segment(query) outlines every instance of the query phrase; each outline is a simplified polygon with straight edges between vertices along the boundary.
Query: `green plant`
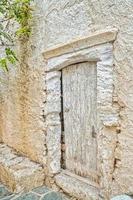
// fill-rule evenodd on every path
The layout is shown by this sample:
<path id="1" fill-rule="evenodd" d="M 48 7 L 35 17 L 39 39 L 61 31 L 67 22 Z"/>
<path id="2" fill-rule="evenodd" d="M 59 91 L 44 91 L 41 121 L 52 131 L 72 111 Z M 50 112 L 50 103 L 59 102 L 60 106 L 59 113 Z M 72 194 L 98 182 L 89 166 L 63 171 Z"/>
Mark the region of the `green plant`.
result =
<path id="1" fill-rule="evenodd" d="M 29 37 L 31 32 L 30 21 L 31 17 L 32 19 L 32 10 L 30 4 L 32 0 L 0 0 L 0 41 L 1 45 L 5 48 L 5 56 L 1 58 L 0 59 L 0 66 L 3 70 L 8 71 L 8 63 L 15 64 L 18 60 L 13 49 L 11 47 L 13 44 L 14 40 L 13 38 L 17 37 L 23 40 L 27 40 Z M 19 27 L 15 33 L 12 32 L 14 31 L 10 31 L 9 33 L 8 26 L 11 22 L 17 22 L 19 26 Z"/>

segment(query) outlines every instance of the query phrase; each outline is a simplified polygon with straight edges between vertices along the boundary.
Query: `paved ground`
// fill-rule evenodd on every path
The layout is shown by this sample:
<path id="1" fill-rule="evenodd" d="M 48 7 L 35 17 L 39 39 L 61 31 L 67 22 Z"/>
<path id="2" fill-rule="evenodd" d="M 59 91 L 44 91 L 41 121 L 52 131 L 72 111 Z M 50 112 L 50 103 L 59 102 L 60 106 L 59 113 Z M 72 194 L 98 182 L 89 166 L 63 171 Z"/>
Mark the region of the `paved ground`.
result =
<path id="1" fill-rule="evenodd" d="M 45 186 L 41 187 L 35 189 L 30 192 L 22 194 L 15 194 L 17 195 L 10 193 L 12 192 L 9 192 L 7 188 L 1 184 L 0 185 L 0 200 L 65 200 L 65 198 L 61 196 L 61 194 L 55 192 L 50 189 L 49 189 L 46 187 Z"/>
<path id="2" fill-rule="evenodd" d="M 62 197 L 62 195 L 56 192 L 55 192 L 48 188 L 44 186 L 37 188 L 27 193 L 19 194 L 13 194 L 10 192 L 9 192 L 7 188 L 1 184 L 0 185 L 0 200 L 68 200 L 68 198 L 66 198 Z M 122 195 L 115 197 L 110 200 L 131 200 L 133 199 L 133 195 L 132 197 L 130 197 L 126 195 Z M 73 200 L 74 200 L 74 198 L 70 199 Z"/>

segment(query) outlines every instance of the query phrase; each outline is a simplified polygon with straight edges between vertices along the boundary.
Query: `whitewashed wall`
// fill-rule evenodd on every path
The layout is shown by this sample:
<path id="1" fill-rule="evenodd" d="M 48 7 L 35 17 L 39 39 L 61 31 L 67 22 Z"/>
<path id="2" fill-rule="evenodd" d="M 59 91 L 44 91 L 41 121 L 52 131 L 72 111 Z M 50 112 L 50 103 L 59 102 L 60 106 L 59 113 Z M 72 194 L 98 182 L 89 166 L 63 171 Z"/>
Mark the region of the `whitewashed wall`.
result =
<path id="1" fill-rule="evenodd" d="M 67 42 L 74 38 L 87 35 L 88 33 L 108 27 L 116 27 L 119 31 L 114 46 L 114 106 L 119 109 L 121 131 L 117 130 L 118 134 L 114 133 L 113 129 L 109 130 L 105 128 L 104 133 L 106 132 L 103 144 L 103 149 L 108 147 L 108 145 L 113 145 L 115 161 L 106 154 L 103 163 L 104 187 L 106 187 L 109 192 L 113 189 L 113 193 L 119 193 L 124 192 L 129 193 L 133 193 L 133 125 L 133 69 L 133 27 L 132 23 L 133 19 L 133 4 L 132 0 L 77 0 L 36 0 L 37 7 L 35 13 L 34 12 L 33 35 L 28 44 L 27 59 L 28 67 L 24 70 L 20 68 L 15 69 L 10 72 L 9 78 L 7 86 L 1 86 L 1 90 L 2 102 L 0 110 L 1 114 L 0 118 L 1 124 L 1 130 L 2 140 L 22 153 L 22 152 L 34 160 L 46 164 L 46 145 L 45 136 L 46 132 L 45 125 L 45 116 L 43 116 L 43 111 L 45 108 L 45 64 L 41 53 L 47 48 L 54 45 Z M 111 174 L 107 173 L 111 171 Z"/>

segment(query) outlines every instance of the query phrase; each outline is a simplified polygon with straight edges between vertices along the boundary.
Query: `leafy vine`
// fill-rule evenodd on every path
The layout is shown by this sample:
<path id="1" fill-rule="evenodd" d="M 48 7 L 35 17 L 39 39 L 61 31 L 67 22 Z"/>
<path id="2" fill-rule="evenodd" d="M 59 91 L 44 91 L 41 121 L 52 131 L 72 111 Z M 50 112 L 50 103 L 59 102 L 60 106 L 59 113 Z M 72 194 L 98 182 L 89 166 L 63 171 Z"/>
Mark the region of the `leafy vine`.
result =
<path id="1" fill-rule="evenodd" d="M 19 38 L 23 40 L 28 40 L 29 36 L 30 36 L 31 32 L 30 20 L 32 19 L 32 9 L 30 4 L 32 0 L 0 0 L 0 45 L 4 48 L 5 52 L 5 56 L 1 58 L 0 59 L 0 66 L 4 71 L 8 71 L 8 64 L 15 64 L 18 60 L 18 59 L 14 51 L 12 45 L 13 47 L 14 40 L 15 38 Z M 18 22 L 16 23 L 20 26 L 19 27 L 15 33 L 13 31 L 9 31 L 8 29 L 8 25 L 11 23 L 15 23 L 13 22 Z"/>

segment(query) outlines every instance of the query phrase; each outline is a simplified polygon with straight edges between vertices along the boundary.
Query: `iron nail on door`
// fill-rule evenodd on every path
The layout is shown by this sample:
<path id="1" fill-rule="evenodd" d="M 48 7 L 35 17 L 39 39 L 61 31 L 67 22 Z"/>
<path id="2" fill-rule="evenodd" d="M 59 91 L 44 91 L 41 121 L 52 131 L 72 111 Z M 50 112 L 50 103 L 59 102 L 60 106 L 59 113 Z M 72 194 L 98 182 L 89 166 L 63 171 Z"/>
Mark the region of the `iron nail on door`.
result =
<path id="1" fill-rule="evenodd" d="M 67 112 L 69 112 L 70 109 L 67 107 L 65 107 L 64 111 Z"/>

